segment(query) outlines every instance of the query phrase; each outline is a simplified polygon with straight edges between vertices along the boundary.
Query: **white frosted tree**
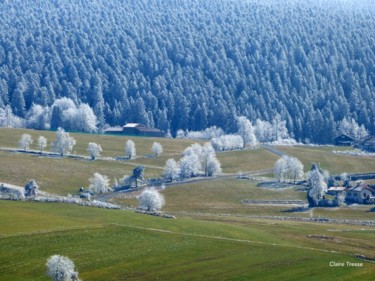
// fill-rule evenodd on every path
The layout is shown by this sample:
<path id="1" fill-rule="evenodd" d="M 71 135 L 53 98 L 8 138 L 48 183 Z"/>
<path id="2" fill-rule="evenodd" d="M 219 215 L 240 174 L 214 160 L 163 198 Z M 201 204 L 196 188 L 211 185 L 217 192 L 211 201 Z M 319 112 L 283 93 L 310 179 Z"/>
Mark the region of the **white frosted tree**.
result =
<path id="1" fill-rule="evenodd" d="M 260 142 L 270 142 L 274 140 L 272 124 L 266 121 L 263 121 L 257 118 L 254 131 L 257 138 Z"/>
<path id="2" fill-rule="evenodd" d="M 302 179 L 304 175 L 303 166 L 303 164 L 296 158 L 285 155 L 283 156 L 277 160 L 274 166 L 274 174 L 276 178 L 278 181 L 293 180 L 296 182 L 296 180 Z"/>
<path id="3" fill-rule="evenodd" d="M 243 148 L 247 147 L 246 146 L 254 148 L 258 143 L 254 131 L 254 129 L 251 122 L 244 116 L 239 116 L 241 117 L 237 117 L 238 130 L 238 134 L 242 137 L 243 141 Z"/>
<path id="4" fill-rule="evenodd" d="M 287 172 L 289 176 L 290 179 L 293 179 L 294 183 L 298 180 L 302 179 L 304 176 L 304 167 L 303 165 L 297 158 L 293 157 L 288 157 L 287 160 Z"/>
<path id="5" fill-rule="evenodd" d="M 43 136 L 39 136 L 37 143 L 37 145 L 41 153 L 43 153 L 44 149 L 45 150 L 47 146 L 47 139 Z"/>
<path id="6" fill-rule="evenodd" d="M 100 145 L 96 143 L 90 142 L 88 145 L 87 150 L 92 160 L 93 160 L 97 159 L 95 158 L 101 155 L 102 149 Z"/>
<path id="7" fill-rule="evenodd" d="M 18 146 L 19 148 L 24 150 L 25 151 L 29 150 L 30 146 L 33 142 L 32 136 L 28 134 L 22 134 L 22 135 L 18 142 Z"/>
<path id="8" fill-rule="evenodd" d="M 108 192 L 112 190 L 110 186 L 108 177 L 104 175 L 102 175 L 98 173 L 94 173 L 94 175 L 90 178 L 89 179 L 90 182 L 89 189 L 91 191 L 94 193 L 99 194 Z"/>
<path id="9" fill-rule="evenodd" d="M 339 123 L 338 128 L 338 132 L 341 134 L 345 134 L 352 137 L 357 140 L 363 139 L 364 138 L 369 135 L 368 131 L 366 129 L 363 124 L 361 126 L 352 118 L 348 118 L 346 117 Z"/>
<path id="10" fill-rule="evenodd" d="M 288 130 L 286 126 L 286 121 L 281 119 L 281 117 L 278 113 L 273 120 L 272 122 L 273 134 L 273 139 L 277 141 L 280 140 L 288 138 L 289 136 Z"/>
<path id="11" fill-rule="evenodd" d="M 244 147 L 244 143 L 243 138 L 239 135 L 224 135 L 219 137 L 211 139 L 211 143 L 215 151 L 225 151 L 232 150 L 241 149 Z"/>
<path id="12" fill-rule="evenodd" d="M 162 145 L 158 142 L 154 142 L 151 149 L 153 153 L 154 153 L 156 157 L 162 154 L 163 153 L 163 149 Z"/>
<path id="13" fill-rule="evenodd" d="M 201 168 L 201 163 L 199 158 L 197 154 L 191 153 L 193 154 L 185 155 L 180 161 L 180 174 L 182 178 L 188 178 L 197 176 L 202 167 Z"/>
<path id="14" fill-rule="evenodd" d="M 285 158 L 286 157 L 283 157 L 279 159 L 275 162 L 274 168 L 274 172 L 275 178 L 279 181 L 284 181 L 286 176 L 287 170 L 287 162 Z"/>
<path id="15" fill-rule="evenodd" d="M 76 143 L 75 139 L 72 137 L 70 137 L 69 133 L 65 132 L 63 128 L 58 128 L 57 132 L 56 133 L 56 140 L 52 142 L 51 146 L 53 151 L 57 152 L 58 153 L 62 156 L 63 156 L 72 151 L 74 146 Z"/>
<path id="16" fill-rule="evenodd" d="M 50 119 L 49 112 L 50 108 L 48 107 L 41 107 L 43 106 L 37 104 L 33 104 L 26 116 L 26 126 L 33 129 L 42 130 L 48 129 L 50 128 L 49 119 Z"/>
<path id="17" fill-rule="evenodd" d="M 153 188 L 152 188 L 144 190 L 139 196 L 138 199 L 139 205 L 139 209 L 145 210 L 149 212 L 155 211 L 159 211 L 165 204 L 165 200 L 163 195 Z"/>
<path id="18" fill-rule="evenodd" d="M 203 169 L 205 174 L 205 176 L 213 176 L 221 173 L 221 165 L 218 159 L 217 159 L 215 151 L 211 143 L 207 142 L 208 143 L 205 143 L 202 149 L 201 157 Z"/>
<path id="19" fill-rule="evenodd" d="M 219 174 L 222 172 L 221 165 L 215 154 L 212 154 L 208 156 L 205 169 L 205 175 L 208 176 L 214 176 Z"/>
<path id="20" fill-rule="evenodd" d="M 49 258 L 48 259 L 46 264 L 47 270 L 47 275 L 54 281 L 77 281 L 81 280 L 78 277 L 78 273 L 75 269 L 75 266 L 73 262 L 67 257 L 58 255 L 54 255 Z"/>
<path id="21" fill-rule="evenodd" d="M 308 192 L 309 197 L 313 200 L 315 205 L 317 205 L 319 200 L 323 198 L 323 197 L 327 191 L 327 185 L 324 179 L 324 176 L 320 173 L 319 169 L 316 168 L 309 172 L 307 177 L 307 181 L 310 188 Z"/>
<path id="22" fill-rule="evenodd" d="M 97 118 L 94 113 L 91 107 L 87 104 L 84 103 L 79 105 L 76 111 L 76 113 L 74 117 L 74 126 L 76 130 L 84 132 L 92 133 L 97 131 Z"/>
<path id="23" fill-rule="evenodd" d="M 178 129 L 180 130 L 177 130 L 176 134 L 176 138 L 181 139 L 185 138 L 185 133 L 182 129 Z"/>
<path id="24" fill-rule="evenodd" d="M 135 144 L 132 140 L 128 140 L 126 143 L 125 148 L 125 155 L 130 159 L 131 159 L 135 158 L 136 154 L 136 151 Z"/>
<path id="25" fill-rule="evenodd" d="M 164 171 L 163 175 L 165 179 L 167 179 L 171 181 L 177 180 L 178 179 L 180 175 L 180 171 L 179 164 L 173 159 L 168 159 L 165 166 L 164 167 Z"/>

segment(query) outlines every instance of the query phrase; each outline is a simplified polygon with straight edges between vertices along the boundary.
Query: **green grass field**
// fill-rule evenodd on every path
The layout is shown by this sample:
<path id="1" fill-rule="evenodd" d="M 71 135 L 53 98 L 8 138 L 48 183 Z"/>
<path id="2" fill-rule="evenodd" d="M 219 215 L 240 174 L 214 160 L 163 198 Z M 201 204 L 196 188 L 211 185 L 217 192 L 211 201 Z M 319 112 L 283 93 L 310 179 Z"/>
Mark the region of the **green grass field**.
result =
<path id="1" fill-rule="evenodd" d="M 0 228 L 0 280 L 49 280 L 44 274 L 46 260 L 50 255 L 57 254 L 66 255 L 74 261 L 83 280 L 355 280 L 370 280 L 375 272 L 375 264 L 365 262 L 361 268 L 348 267 L 334 268 L 329 266 L 330 261 L 351 262 L 360 262 L 349 255 L 353 253 L 371 254 L 373 230 L 359 231 L 354 227 L 333 226 L 336 232 L 328 231 L 326 226 L 315 224 L 302 224 L 254 220 L 215 221 L 183 219 L 171 220 L 136 214 L 130 212 L 41 203 L 1 202 L 2 211 L 0 217 L 3 222 Z M 330 237 L 330 240 L 319 241 L 319 236 Z M 335 253 L 329 251 L 340 251 Z"/>
<path id="2" fill-rule="evenodd" d="M 260 216 L 325 217 L 343 219 L 374 220 L 373 206 L 345 207 L 332 209 L 316 208 L 311 212 L 290 212 L 291 206 L 248 205 L 241 201 L 246 199 L 255 200 L 304 200 L 306 194 L 295 187 L 276 189 L 259 187 L 256 180 L 232 179 L 224 179 L 171 186 L 162 191 L 167 201 L 163 211 L 177 216 L 176 220 L 167 219 L 134 213 L 130 211 L 108 210 L 64 204 L 0 201 L 0 281 L 49 280 L 45 275 L 45 264 L 48 257 L 54 254 L 66 255 L 74 261 L 83 280 L 268 280 L 372 280 L 375 273 L 375 263 L 366 262 L 360 267 L 332 267 L 329 262 L 362 262 L 352 256 L 359 254 L 375 259 L 375 229 L 370 227 L 347 225 L 309 223 L 249 218 L 255 215 Z M 141 138 L 132 138 L 136 144 L 138 159 L 120 161 L 55 158 L 17 152 L 0 151 L 0 182 L 7 182 L 23 186 L 31 178 L 36 179 L 41 189 L 58 194 L 76 193 L 81 186 L 88 186 L 88 179 L 95 171 L 107 175 L 111 180 L 130 173 L 135 166 L 141 164 L 146 166 L 145 175 L 149 178 L 161 176 L 165 162 L 169 158 L 179 159 L 183 150 L 196 141 L 184 140 Z M 303 160 L 306 171 L 312 162 L 317 162 L 332 173 L 372 171 L 375 167 L 373 158 L 336 155 L 330 153 L 334 147 L 281 147 L 284 151 Z M 264 149 L 218 153 L 224 173 L 234 173 L 271 169 L 278 157 L 265 150 Z M 86 155 L 87 142 L 96 142 L 102 145 L 104 157 L 122 156 L 127 137 L 83 134 L 72 134 L 77 141 L 76 154 Z M 19 137 L 25 132 L 31 134 L 35 141 L 40 134 L 46 136 L 50 143 L 54 138 L 54 132 L 8 129 L 0 129 L 0 147 L 15 148 Z M 125 194 L 113 201 L 120 204 L 137 206 L 135 194 Z M 163 155 L 156 158 L 149 156 L 153 141 L 159 141 L 164 147 Z"/>
<path id="3" fill-rule="evenodd" d="M 338 150 L 347 149 L 349 148 L 335 147 L 331 146 L 327 147 L 316 147 L 300 146 L 298 147 L 279 147 L 279 149 L 283 151 L 289 155 L 296 157 L 303 163 L 305 167 L 305 171 L 311 168 L 312 163 L 319 163 L 322 168 L 329 171 L 332 174 L 340 174 L 344 172 L 351 173 L 358 173 L 375 172 L 375 157 L 356 156 L 352 156 L 336 154 L 332 153 L 333 150 Z"/>

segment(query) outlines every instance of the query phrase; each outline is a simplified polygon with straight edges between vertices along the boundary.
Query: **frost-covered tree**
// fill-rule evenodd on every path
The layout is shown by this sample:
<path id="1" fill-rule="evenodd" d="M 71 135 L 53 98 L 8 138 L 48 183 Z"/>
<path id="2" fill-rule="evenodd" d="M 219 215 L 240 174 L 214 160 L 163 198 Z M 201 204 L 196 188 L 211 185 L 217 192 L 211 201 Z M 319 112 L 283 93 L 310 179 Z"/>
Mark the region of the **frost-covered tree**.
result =
<path id="1" fill-rule="evenodd" d="M 201 162 L 198 155 L 194 153 L 186 155 L 180 160 L 180 172 L 181 178 L 188 178 L 197 176 L 202 167 L 201 166 Z"/>
<path id="2" fill-rule="evenodd" d="M 38 138 L 37 145 L 40 150 L 41 153 L 43 153 L 43 152 L 47 146 L 47 139 L 43 136 L 39 136 Z"/>
<path id="3" fill-rule="evenodd" d="M 164 167 L 164 171 L 163 175 L 165 179 L 172 181 L 176 180 L 178 179 L 180 175 L 180 171 L 179 164 L 173 159 L 169 159 L 166 161 L 166 165 Z"/>
<path id="4" fill-rule="evenodd" d="M 274 166 L 274 174 L 277 180 L 280 181 L 284 181 L 288 179 L 295 181 L 301 179 L 304 177 L 303 165 L 297 158 L 285 155 L 283 156 L 277 160 Z"/>
<path id="5" fill-rule="evenodd" d="M 18 142 L 18 146 L 19 148 L 24 150 L 25 151 L 29 150 L 30 146 L 33 142 L 32 136 L 28 134 L 22 134 L 22 135 Z"/>
<path id="6" fill-rule="evenodd" d="M 318 168 L 315 168 L 309 172 L 307 176 L 307 181 L 309 186 L 308 197 L 312 202 L 310 201 L 310 206 L 313 201 L 315 206 L 318 205 L 319 200 L 323 198 L 323 197 L 327 191 L 327 185 L 324 179 L 324 177 L 320 172 Z"/>
<path id="7" fill-rule="evenodd" d="M 242 137 L 243 141 L 244 149 L 246 146 L 250 147 L 254 147 L 256 146 L 258 142 L 254 133 L 254 129 L 251 122 L 244 116 L 241 116 L 237 118 L 238 130 L 238 134 Z"/>
<path id="8" fill-rule="evenodd" d="M 201 145 L 197 143 L 195 143 L 187 147 L 183 152 L 183 156 L 185 156 L 193 154 L 197 155 L 199 158 L 200 159 L 201 159 L 203 151 L 203 149 Z"/>
<path id="9" fill-rule="evenodd" d="M 102 149 L 100 145 L 96 143 L 90 142 L 88 145 L 87 150 L 92 160 L 93 160 L 97 159 L 95 158 L 101 155 Z"/>
<path id="10" fill-rule="evenodd" d="M 67 257 L 58 255 L 54 255 L 49 258 L 48 259 L 46 264 L 48 277 L 50 277 L 52 281 L 77 281 L 81 280 L 78 277 L 78 273 L 75 269 L 75 266 L 73 262 Z"/>
<path id="11" fill-rule="evenodd" d="M 211 139 L 211 143 L 215 151 L 224 151 L 242 149 L 244 146 L 244 142 L 242 137 L 238 135 L 224 135 L 217 138 L 215 138 Z"/>
<path id="12" fill-rule="evenodd" d="M 92 133 L 97 131 L 97 119 L 91 107 L 87 104 L 83 104 L 85 103 L 79 105 L 76 111 L 76 113 L 74 117 L 74 124 L 73 128 L 78 131 Z"/>
<path id="13" fill-rule="evenodd" d="M 74 146 L 76 143 L 75 139 L 72 137 L 70 137 L 69 133 L 65 132 L 65 130 L 59 127 L 56 133 L 56 140 L 52 142 L 51 146 L 52 150 L 58 153 L 62 156 L 63 156 L 72 151 Z"/>
<path id="14" fill-rule="evenodd" d="M 31 196 L 35 196 L 38 195 L 39 186 L 38 185 L 34 179 L 32 179 L 24 186 L 25 191 L 24 195 L 27 197 Z"/>
<path id="15" fill-rule="evenodd" d="M 202 165 L 204 172 L 205 176 L 213 176 L 221 173 L 221 165 L 218 159 L 217 159 L 215 151 L 210 142 L 206 142 L 208 143 L 205 143 L 202 149 L 201 157 Z"/>
<path id="16" fill-rule="evenodd" d="M 266 121 L 263 121 L 259 119 L 257 119 L 256 122 L 254 132 L 257 138 L 260 142 L 270 142 L 274 141 L 274 134 L 272 126 L 272 124 Z"/>
<path id="17" fill-rule="evenodd" d="M 139 196 L 138 199 L 139 205 L 139 209 L 145 210 L 149 212 L 155 211 L 159 211 L 165 204 L 165 200 L 163 195 L 153 188 L 152 188 L 144 190 Z"/>
<path id="18" fill-rule="evenodd" d="M 215 154 L 210 154 L 207 159 L 205 169 L 205 175 L 208 176 L 214 176 L 220 174 L 222 170 L 221 167 L 221 165 Z"/>
<path id="19" fill-rule="evenodd" d="M 125 148 L 125 155 L 130 159 L 131 159 L 135 158 L 136 154 L 136 151 L 135 144 L 132 140 L 128 140 L 126 143 Z"/>
<path id="20" fill-rule="evenodd" d="M 293 157 L 288 157 L 288 158 L 287 162 L 288 172 L 290 179 L 293 179 L 294 183 L 298 180 L 302 179 L 304 176 L 304 167 L 303 165 L 297 158 Z"/>
<path id="21" fill-rule="evenodd" d="M 275 178 L 279 181 L 284 181 L 287 171 L 287 162 L 285 158 L 286 157 L 283 157 L 279 159 L 275 162 L 274 168 L 274 172 Z"/>
<path id="22" fill-rule="evenodd" d="M 37 104 L 33 104 L 31 108 L 26 115 L 26 126 L 33 129 L 42 130 L 49 129 L 50 127 L 50 120 L 49 107 L 41 107 L 43 106 Z"/>
<path id="23" fill-rule="evenodd" d="M 98 173 L 94 173 L 94 175 L 93 176 L 89 178 L 90 185 L 89 186 L 89 190 L 95 193 L 99 194 L 108 192 L 112 190 L 110 186 L 108 177 L 104 175 L 102 175 Z"/>
<path id="24" fill-rule="evenodd" d="M 177 139 L 181 139 L 185 138 L 185 132 L 181 129 L 179 129 L 176 133 L 176 137 Z"/>
<path id="25" fill-rule="evenodd" d="M 163 151 L 163 149 L 162 145 L 158 142 L 154 142 L 151 149 L 153 153 L 154 153 L 156 157 L 160 155 Z"/>
<path id="26" fill-rule="evenodd" d="M 272 123 L 273 134 L 274 138 L 272 138 L 276 141 L 288 138 L 289 136 L 288 130 L 286 126 L 286 121 L 280 118 L 282 117 L 278 114 L 277 114 L 273 120 Z"/>
<path id="27" fill-rule="evenodd" d="M 355 139 L 359 140 L 364 138 L 369 135 L 369 134 L 366 128 L 362 125 L 360 126 L 353 118 L 349 118 L 345 117 L 339 124 L 338 127 L 338 131 L 340 134 L 344 134 L 352 137 Z"/>

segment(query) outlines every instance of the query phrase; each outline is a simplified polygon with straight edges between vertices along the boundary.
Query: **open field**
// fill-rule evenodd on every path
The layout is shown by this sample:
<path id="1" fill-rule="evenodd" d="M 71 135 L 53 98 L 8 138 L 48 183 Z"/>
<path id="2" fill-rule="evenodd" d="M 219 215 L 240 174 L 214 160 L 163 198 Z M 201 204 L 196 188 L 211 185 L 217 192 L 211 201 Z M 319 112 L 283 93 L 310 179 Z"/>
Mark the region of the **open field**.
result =
<path id="1" fill-rule="evenodd" d="M 56 253 L 68 256 L 74 261 L 83 280 L 255 280 L 361 280 L 370 280 L 375 272 L 375 264 L 364 262 L 362 267 L 346 267 L 334 268 L 329 266 L 330 261 L 351 262 L 362 262 L 350 256 L 353 252 L 369 256 L 375 250 L 372 241 L 374 230 L 366 229 L 361 231 L 358 227 L 348 226 L 331 226 L 326 225 L 234 219 L 218 221 L 182 219 L 169 220 L 123 211 L 106 210 L 62 205 L 60 209 L 56 204 L 13 202 L 1 202 L 3 211 L 0 215 L 1 221 L 6 222 L 0 225 L 0 280 L 49 280 L 44 276 L 46 259 L 51 255 Z"/>
<path id="2" fill-rule="evenodd" d="M 61 158 L 42 157 L 30 154 L 7 152 L 0 151 L 0 181 L 14 184 L 22 186 L 31 179 L 35 179 L 42 190 L 53 193 L 62 194 L 72 194 L 77 193 L 80 187 L 88 187 L 89 183 L 88 179 L 96 172 L 103 174 L 108 176 L 112 184 L 115 177 L 118 179 L 126 175 L 130 175 L 134 167 L 133 163 L 127 160 L 123 161 L 112 161 L 100 160 L 92 161 L 83 159 Z M 146 167 L 145 172 L 146 177 L 159 177 L 163 170 L 148 167 Z"/>
<path id="3" fill-rule="evenodd" d="M 323 169 L 328 170 L 332 174 L 340 174 L 344 172 L 351 173 L 358 173 L 375 172 L 375 157 L 356 156 L 342 155 L 332 153 L 333 150 L 347 149 L 349 148 L 335 147 L 331 146 L 327 147 L 320 147 L 298 146 L 293 147 L 277 147 L 289 155 L 296 157 L 303 163 L 305 167 L 305 172 L 311 168 L 312 163 L 319 163 Z"/>
<path id="4" fill-rule="evenodd" d="M 165 155 L 172 157 L 177 155 L 178 157 L 186 147 L 197 141 L 178 139 L 180 140 L 163 138 L 150 138 L 130 136 L 102 135 L 96 134 L 72 133 L 70 134 L 76 139 L 76 145 L 74 148 L 74 153 L 81 155 L 88 155 L 86 150 L 89 142 L 95 142 L 101 145 L 103 150 L 102 157 L 120 157 L 125 155 L 124 150 L 125 144 L 128 139 L 132 139 L 135 143 L 137 152 L 137 156 L 147 156 L 152 154 L 151 149 L 153 142 L 158 141 L 163 147 Z M 48 145 L 47 150 L 50 150 L 50 143 L 55 140 L 55 132 L 51 131 L 42 131 L 22 129 L 18 129 L 0 128 L 0 147 L 17 147 L 18 141 L 23 133 L 30 134 L 33 138 L 34 142 L 32 145 L 31 149 L 37 149 L 37 138 L 42 135 L 46 137 L 48 141 Z"/>
<path id="5" fill-rule="evenodd" d="M 54 254 L 66 255 L 74 261 L 83 280 L 216 280 L 372 280 L 375 273 L 375 263 L 358 260 L 352 256 L 359 254 L 375 259 L 375 227 L 276 220 L 254 218 L 250 216 L 317 217 L 358 220 L 374 220 L 373 206 L 344 207 L 331 209 L 316 208 L 311 211 L 293 212 L 293 205 L 268 205 L 246 204 L 241 200 L 305 200 L 306 192 L 299 186 L 291 186 L 284 188 L 271 188 L 259 187 L 255 179 L 215 179 L 210 181 L 196 182 L 166 187 L 162 192 L 166 199 L 165 212 L 176 215 L 176 220 L 167 219 L 134 213 L 130 211 L 108 210 L 55 203 L 44 203 L 0 201 L 0 281 L 49 280 L 45 275 L 45 263 L 48 257 Z M 50 157 L 17 152 L 0 151 L 0 181 L 23 185 L 31 178 L 36 179 L 42 190 L 61 194 L 76 193 L 81 186 L 88 187 L 88 179 L 95 171 L 107 175 L 111 180 L 130 174 L 135 165 L 146 165 L 145 178 L 160 177 L 166 160 L 172 157 L 178 160 L 182 151 L 194 141 L 184 140 L 141 138 L 132 138 L 136 143 L 138 159 L 130 160 L 101 160 L 91 161 L 87 159 Z M 287 153 L 301 159 L 308 171 L 311 162 L 317 162 L 333 173 L 375 171 L 374 158 L 335 155 L 330 153 L 333 147 L 280 147 Z M 224 173 L 235 173 L 271 169 L 278 157 L 264 149 L 218 153 Z M 126 137 L 79 134 L 72 134 L 77 141 L 75 153 L 85 155 L 88 141 L 102 144 L 104 157 L 122 156 Z M 0 147 L 15 147 L 20 136 L 25 132 L 32 134 L 35 141 L 39 135 L 45 135 L 49 141 L 54 140 L 54 132 L 6 129 L 0 129 Z M 122 198 L 112 199 L 118 204 L 137 206 L 136 193 L 121 193 Z M 156 158 L 149 156 L 153 141 L 159 141 L 163 146 L 165 154 Z M 346 262 L 364 263 L 361 267 L 347 266 Z M 329 266 L 332 261 L 345 263 L 342 267 Z"/>

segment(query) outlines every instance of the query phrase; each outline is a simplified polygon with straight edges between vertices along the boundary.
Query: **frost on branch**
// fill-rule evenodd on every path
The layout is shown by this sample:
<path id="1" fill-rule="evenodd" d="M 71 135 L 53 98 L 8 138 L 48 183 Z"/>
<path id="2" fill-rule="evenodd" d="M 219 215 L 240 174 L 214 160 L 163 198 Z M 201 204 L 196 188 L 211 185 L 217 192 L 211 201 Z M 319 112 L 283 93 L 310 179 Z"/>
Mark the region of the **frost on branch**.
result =
<path id="1" fill-rule="evenodd" d="M 58 129 L 56 133 L 56 140 L 51 143 L 52 150 L 58 153 L 62 156 L 63 156 L 72 151 L 74 146 L 76 143 L 75 139 L 72 137 L 70 137 L 69 133 L 65 132 L 63 128 L 58 128 Z"/>
<path id="2" fill-rule="evenodd" d="M 164 167 L 164 171 L 163 175 L 165 179 L 172 181 L 174 181 L 178 179 L 180 175 L 180 168 L 178 163 L 173 159 L 168 159 L 165 166 Z"/>
<path id="3" fill-rule="evenodd" d="M 47 146 L 47 139 L 43 136 L 39 136 L 37 145 L 40 150 L 41 153 L 43 153 L 43 152 Z"/>
<path id="4" fill-rule="evenodd" d="M 99 174 L 100 173 L 94 173 L 94 175 L 89 179 L 90 183 L 89 190 L 93 192 L 94 193 L 99 194 L 108 192 L 112 190 L 109 184 L 109 180 L 107 176 Z"/>
<path id="5" fill-rule="evenodd" d="M 131 159 L 135 158 L 136 154 L 136 150 L 134 142 L 132 140 L 128 140 L 126 143 L 125 148 L 125 155 L 128 156 L 129 159 Z"/>
<path id="6" fill-rule="evenodd" d="M 73 262 L 68 257 L 57 255 L 53 255 L 48 259 L 46 264 L 47 270 L 47 275 L 54 281 L 81 281 L 78 277 L 78 273 L 75 269 L 75 266 Z"/>
<path id="7" fill-rule="evenodd" d="M 90 142 L 88 145 L 87 150 L 92 160 L 93 160 L 97 159 L 95 158 L 101 155 L 102 149 L 100 145 L 99 144 Z"/>
<path id="8" fill-rule="evenodd" d="M 164 196 L 158 192 L 158 191 L 153 188 L 151 188 L 143 191 L 138 198 L 139 204 L 139 209 L 145 210 L 149 212 L 156 211 L 158 211 L 164 206 L 165 202 Z"/>
<path id="9" fill-rule="evenodd" d="M 154 153 L 156 157 L 160 155 L 161 153 L 162 155 L 163 149 L 163 148 L 161 144 L 157 142 L 154 142 L 152 146 L 152 149 L 151 149 L 153 153 Z"/>
<path id="10" fill-rule="evenodd" d="M 22 134 L 22 135 L 18 142 L 18 146 L 19 148 L 24 150 L 25 151 L 29 150 L 30 146 L 33 142 L 33 140 L 31 136 L 32 135 L 26 134 Z"/>

